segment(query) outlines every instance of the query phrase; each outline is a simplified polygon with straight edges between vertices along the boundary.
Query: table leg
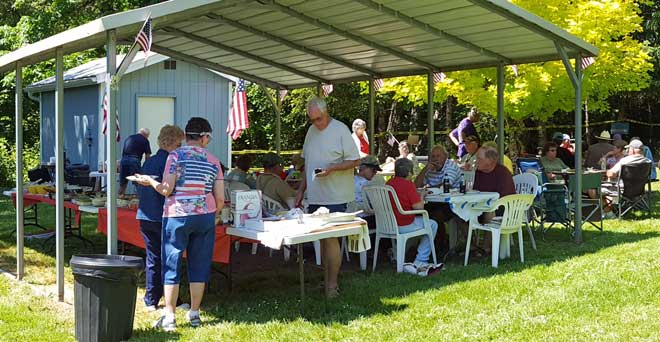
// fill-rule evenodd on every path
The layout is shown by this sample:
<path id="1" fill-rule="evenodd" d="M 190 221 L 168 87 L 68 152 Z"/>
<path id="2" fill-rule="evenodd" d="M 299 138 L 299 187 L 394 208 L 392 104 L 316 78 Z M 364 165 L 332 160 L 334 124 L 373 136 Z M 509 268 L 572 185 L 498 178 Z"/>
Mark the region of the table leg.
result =
<path id="1" fill-rule="evenodd" d="M 302 244 L 298 244 L 297 249 L 299 268 L 300 290 L 300 298 L 301 302 L 300 306 L 301 314 L 304 315 L 305 294 L 304 275 L 304 266 L 303 253 Z"/>

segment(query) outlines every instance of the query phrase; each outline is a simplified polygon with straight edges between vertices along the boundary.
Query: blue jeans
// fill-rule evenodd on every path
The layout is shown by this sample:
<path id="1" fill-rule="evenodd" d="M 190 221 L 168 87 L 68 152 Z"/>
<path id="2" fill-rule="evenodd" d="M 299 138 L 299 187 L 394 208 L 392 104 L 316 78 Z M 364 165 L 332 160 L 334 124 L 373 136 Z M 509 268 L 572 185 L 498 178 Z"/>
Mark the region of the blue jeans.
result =
<path id="1" fill-rule="evenodd" d="M 215 212 L 210 214 L 163 218 L 162 247 L 162 263 L 163 283 L 167 285 L 179 285 L 183 252 L 187 251 L 188 280 L 193 283 L 207 282 L 209 277 L 215 240 Z"/>
<path id="2" fill-rule="evenodd" d="M 146 249 L 145 271 L 146 277 L 146 292 L 144 298 L 145 306 L 157 306 L 163 295 L 163 284 L 161 270 L 161 246 L 162 222 L 157 222 L 144 220 L 140 220 L 140 225 L 141 233 L 145 243 Z"/>
<path id="3" fill-rule="evenodd" d="M 427 235 L 423 235 L 420 241 L 417 249 L 416 262 L 428 262 L 431 254 L 431 247 L 432 242 Z M 414 222 L 408 225 L 399 227 L 399 233 L 408 233 L 423 229 L 424 229 L 423 219 L 422 216 L 416 216 Z M 438 228 L 438 225 L 436 221 L 432 219 L 429 220 L 434 239 Z"/>

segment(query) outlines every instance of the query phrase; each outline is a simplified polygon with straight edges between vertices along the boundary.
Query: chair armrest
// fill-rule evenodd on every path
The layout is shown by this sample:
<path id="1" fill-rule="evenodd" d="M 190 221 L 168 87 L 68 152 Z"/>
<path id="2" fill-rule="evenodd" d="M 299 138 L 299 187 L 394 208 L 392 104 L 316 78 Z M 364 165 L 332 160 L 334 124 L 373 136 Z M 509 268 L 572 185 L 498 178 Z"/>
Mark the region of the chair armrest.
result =
<path id="1" fill-rule="evenodd" d="M 499 208 L 495 206 L 491 207 L 483 206 L 474 206 L 476 207 L 472 207 L 472 209 L 477 210 L 479 210 L 483 212 L 493 212 L 497 210 Z"/>
<path id="2" fill-rule="evenodd" d="M 426 210 L 422 209 L 418 209 L 416 210 L 403 210 L 399 213 L 406 215 L 422 215 L 428 217 L 428 213 Z"/>

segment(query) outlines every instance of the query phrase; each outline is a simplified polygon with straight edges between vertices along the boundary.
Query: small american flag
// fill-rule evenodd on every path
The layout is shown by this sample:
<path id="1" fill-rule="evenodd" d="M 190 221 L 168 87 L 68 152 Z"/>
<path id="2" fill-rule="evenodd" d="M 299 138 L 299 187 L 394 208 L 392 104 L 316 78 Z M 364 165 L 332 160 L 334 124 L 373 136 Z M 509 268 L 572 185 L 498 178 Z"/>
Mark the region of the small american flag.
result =
<path id="1" fill-rule="evenodd" d="M 513 72 L 516 77 L 518 76 L 518 69 L 517 65 L 513 64 L 515 65 L 510 65 L 511 68 Z"/>
<path id="2" fill-rule="evenodd" d="M 377 79 L 373 81 L 374 89 L 374 91 L 378 92 L 384 85 L 384 80 L 382 79 Z"/>
<path id="3" fill-rule="evenodd" d="M 279 92 L 279 97 L 281 103 L 287 94 L 288 92 L 288 90 L 287 89 L 280 89 Z"/>
<path id="4" fill-rule="evenodd" d="M 331 84 L 323 84 L 322 87 L 322 92 L 324 97 L 326 97 L 333 92 L 333 85 Z"/>
<path id="5" fill-rule="evenodd" d="M 247 129 L 249 127 L 248 114 L 247 102 L 245 84 L 245 80 L 239 79 L 235 89 L 232 104 L 232 112 L 228 123 L 227 132 L 232 138 L 234 140 L 238 139 L 243 130 Z"/>
<path id="6" fill-rule="evenodd" d="M 104 97 L 103 104 L 103 119 L 102 128 L 103 126 L 102 132 L 105 136 L 106 135 L 107 129 L 107 118 L 109 110 L 108 98 L 107 93 Z M 120 140 L 120 130 L 119 119 L 119 115 L 117 112 L 116 119 L 116 141 L 119 142 Z"/>
<path id="7" fill-rule="evenodd" d="M 152 43 L 152 19 L 148 17 L 136 38 L 136 41 L 140 46 L 145 55 L 150 51 Z"/>
<path id="8" fill-rule="evenodd" d="M 392 134 L 388 132 L 389 136 L 388 140 L 387 141 L 388 145 L 393 146 L 397 142 L 396 138 Z"/>
<path id="9" fill-rule="evenodd" d="M 434 73 L 433 76 L 433 81 L 434 85 L 443 81 L 446 77 L 446 75 L 442 72 L 438 73 Z"/>
<path id="10" fill-rule="evenodd" d="M 595 58 L 593 57 L 585 57 L 587 58 L 582 58 L 581 65 L 582 70 L 584 70 L 586 69 L 595 62 Z"/>

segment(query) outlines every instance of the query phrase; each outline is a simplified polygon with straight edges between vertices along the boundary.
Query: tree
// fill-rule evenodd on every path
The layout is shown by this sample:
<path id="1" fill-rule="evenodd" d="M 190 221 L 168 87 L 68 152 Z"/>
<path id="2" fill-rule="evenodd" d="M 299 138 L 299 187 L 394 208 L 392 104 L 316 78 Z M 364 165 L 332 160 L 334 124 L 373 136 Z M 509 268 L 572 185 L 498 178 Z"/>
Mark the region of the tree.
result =
<path id="1" fill-rule="evenodd" d="M 608 98 L 613 94 L 625 91 L 636 91 L 647 87 L 651 78 L 649 73 L 652 69 L 648 48 L 632 36 L 643 30 L 638 1 L 624 0 L 598 1 L 579 0 L 575 1 L 553 0 L 515 0 L 513 2 L 598 47 L 601 51 L 595 63 L 585 71 L 583 98 L 588 99 L 590 110 L 603 111 L 609 109 Z M 558 112 L 571 112 L 574 108 L 574 90 L 562 63 L 558 61 L 523 65 L 518 66 L 518 76 L 514 75 L 511 68 L 506 68 L 505 105 L 505 116 L 518 120 L 531 117 L 544 121 Z M 455 97 L 459 104 L 475 105 L 483 112 L 496 114 L 496 70 L 491 68 L 447 73 L 447 78 L 436 86 L 435 102 L 442 102 L 449 96 Z M 418 105 L 426 103 L 426 76 L 387 79 L 383 90 L 395 92 L 394 99 L 409 101 Z"/>

